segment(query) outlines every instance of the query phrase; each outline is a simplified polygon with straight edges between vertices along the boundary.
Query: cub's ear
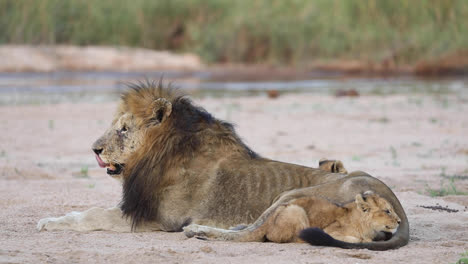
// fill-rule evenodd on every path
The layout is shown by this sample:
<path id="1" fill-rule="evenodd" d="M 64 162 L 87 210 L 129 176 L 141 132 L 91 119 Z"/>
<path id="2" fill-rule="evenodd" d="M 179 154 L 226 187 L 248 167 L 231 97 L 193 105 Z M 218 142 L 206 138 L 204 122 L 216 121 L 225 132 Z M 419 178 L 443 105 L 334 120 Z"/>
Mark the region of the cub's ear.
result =
<path id="1" fill-rule="evenodd" d="M 357 208 L 363 212 L 367 212 L 370 211 L 370 206 L 365 200 L 361 194 L 357 194 L 355 197 L 355 202 L 357 206 Z"/>
<path id="2" fill-rule="evenodd" d="M 172 111 L 172 104 L 167 99 L 163 98 L 161 98 L 154 100 L 152 104 L 153 114 L 153 119 L 157 120 L 160 124 L 161 123 L 168 117 L 169 117 Z"/>

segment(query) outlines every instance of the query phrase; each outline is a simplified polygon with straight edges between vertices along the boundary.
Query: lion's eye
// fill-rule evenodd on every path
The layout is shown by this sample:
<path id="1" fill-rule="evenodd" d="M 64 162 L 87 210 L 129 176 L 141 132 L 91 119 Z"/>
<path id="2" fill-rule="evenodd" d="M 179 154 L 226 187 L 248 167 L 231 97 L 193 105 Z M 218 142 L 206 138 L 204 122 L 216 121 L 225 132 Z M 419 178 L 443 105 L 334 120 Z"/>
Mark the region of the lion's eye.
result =
<path id="1" fill-rule="evenodd" d="M 120 131 L 120 132 L 124 133 L 128 131 L 126 130 L 128 130 L 126 126 L 123 126 Z"/>
<path id="2" fill-rule="evenodd" d="M 390 211 L 388 210 L 389 209 L 385 210 L 385 213 L 389 215 L 390 215 Z"/>

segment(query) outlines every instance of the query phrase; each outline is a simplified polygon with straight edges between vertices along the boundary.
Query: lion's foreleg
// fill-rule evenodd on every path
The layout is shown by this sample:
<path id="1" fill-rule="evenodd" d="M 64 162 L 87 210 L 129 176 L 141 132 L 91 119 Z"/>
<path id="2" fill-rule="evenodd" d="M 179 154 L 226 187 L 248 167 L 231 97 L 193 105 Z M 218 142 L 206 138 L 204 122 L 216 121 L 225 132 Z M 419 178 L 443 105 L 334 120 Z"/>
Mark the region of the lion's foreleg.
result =
<path id="1" fill-rule="evenodd" d="M 38 223 L 37 228 L 39 231 L 46 230 L 52 231 L 53 230 L 63 230 L 86 231 L 92 231 L 101 230 L 121 232 L 131 232 L 131 220 L 123 217 L 120 208 L 116 207 L 107 209 L 95 207 L 82 212 L 71 212 L 62 217 L 41 219 Z M 141 231 L 160 230 L 157 224 L 147 224 L 138 228 L 137 231 Z"/>
<path id="2" fill-rule="evenodd" d="M 216 240 L 235 240 L 238 236 L 239 231 L 235 230 L 224 229 L 206 226 L 194 224 L 191 224 L 183 228 L 184 232 L 187 237 L 192 237 L 197 236 L 209 238 Z"/>
<path id="3" fill-rule="evenodd" d="M 216 240 L 228 241 L 245 242 L 261 242 L 265 241 L 264 235 L 264 231 L 260 229 L 253 230 L 248 227 L 242 230 L 236 230 L 224 229 L 213 227 L 194 224 L 191 224 L 183 228 L 185 235 L 190 238 L 193 237 L 202 237 L 211 239 Z"/>

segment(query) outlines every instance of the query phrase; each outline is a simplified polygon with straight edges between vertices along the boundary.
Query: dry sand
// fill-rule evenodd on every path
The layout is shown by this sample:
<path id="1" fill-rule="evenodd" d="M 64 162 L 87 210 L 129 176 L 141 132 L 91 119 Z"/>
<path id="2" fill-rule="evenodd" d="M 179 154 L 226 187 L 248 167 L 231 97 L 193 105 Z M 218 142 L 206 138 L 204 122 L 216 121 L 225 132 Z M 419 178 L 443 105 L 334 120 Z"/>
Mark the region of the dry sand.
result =
<path id="1" fill-rule="evenodd" d="M 298 94 L 283 96 L 275 100 L 260 97 L 217 99 L 210 98 L 195 100 L 219 117 L 236 123 L 238 132 L 248 145 L 265 157 L 312 166 L 316 166 L 321 157 L 341 159 L 349 171 L 364 170 L 387 183 L 400 199 L 409 217 L 410 225 L 410 244 L 400 249 L 382 252 L 315 247 L 303 244 L 245 243 L 217 242 L 188 239 L 181 233 L 117 233 L 105 231 L 82 233 L 68 231 L 38 232 L 35 227 L 39 219 L 87 209 L 94 206 L 111 207 L 117 204 L 120 198 L 120 185 L 98 167 L 90 149 L 91 144 L 108 126 L 116 104 L 68 104 L 29 106 L 0 106 L 0 263 L 35 263 L 39 262 L 62 263 L 131 263 L 136 262 L 163 263 L 455 263 L 468 248 L 468 195 L 451 195 L 435 198 L 428 196 L 427 188 L 438 189 L 450 187 L 450 176 L 455 176 L 456 191 L 468 192 L 468 104 L 467 98 L 451 95 L 424 95 L 363 96 L 356 98 L 338 98 L 322 95 Z M 454 213 L 421 208 L 436 205 L 459 211 Z M 88 168 L 87 177 L 79 172 Z"/>

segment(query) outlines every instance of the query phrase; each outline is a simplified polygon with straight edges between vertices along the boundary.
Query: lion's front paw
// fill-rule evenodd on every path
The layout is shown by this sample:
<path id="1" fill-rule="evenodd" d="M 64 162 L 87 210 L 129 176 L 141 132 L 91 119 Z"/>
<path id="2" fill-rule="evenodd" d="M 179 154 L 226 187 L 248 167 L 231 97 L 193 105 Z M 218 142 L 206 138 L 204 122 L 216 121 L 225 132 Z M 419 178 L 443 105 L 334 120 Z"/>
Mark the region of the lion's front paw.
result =
<path id="1" fill-rule="evenodd" d="M 42 231 L 45 230 L 45 226 L 47 221 L 47 218 L 46 218 L 39 220 L 39 221 L 36 227 L 36 228 L 38 231 Z"/>
<path id="2" fill-rule="evenodd" d="M 39 231 L 66 230 L 75 230 L 76 228 L 76 224 L 77 220 L 79 220 L 81 215 L 77 212 L 70 212 L 64 216 L 55 218 L 56 217 L 44 218 L 40 220 L 39 221 L 37 225 L 37 230 Z"/>
<path id="3" fill-rule="evenodd" d="M 199 236 L 204 237 L 206 236 L 205 232 L 204 232 L 201 230 L 200 229 L 201 226 L 200 225 L 192 224 L 191 225 L 185 226 L 183 229 L 185 235 L 189 238 L 196 237 L 194 236 L 201 237 Z"/>
<path id="4" fill-rule="evenodd" d="M 53 230 L 54 222 L 55 220 L 56 222 L 57 218 L 44 218 L 40 220 L 39 221 L 36 228 L 37 228 L 38 232 L 39 231 Z"/>

